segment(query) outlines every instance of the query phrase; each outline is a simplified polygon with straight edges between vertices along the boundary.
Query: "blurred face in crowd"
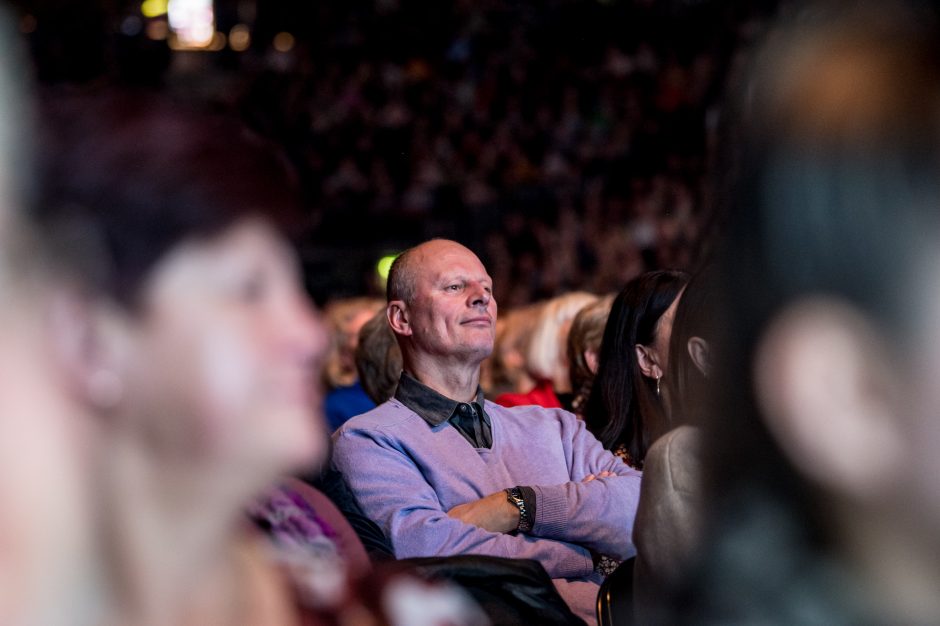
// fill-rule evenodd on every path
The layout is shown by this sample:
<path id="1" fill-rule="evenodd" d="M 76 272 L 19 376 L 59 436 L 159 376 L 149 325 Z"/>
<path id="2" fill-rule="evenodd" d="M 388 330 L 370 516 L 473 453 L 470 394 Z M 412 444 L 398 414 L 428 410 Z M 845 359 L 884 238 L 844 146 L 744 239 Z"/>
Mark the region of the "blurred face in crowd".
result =
<path id="1" fill-rule="evenodd" d="M 317 461 L 324 454 L 324 439 L 317 375 L 326 345 L 326 334 L 300 287 L 295 261 L 278 235 L 263 222 L 249 219 L 239 222 L 212 240 L 185 242 L 169 252 L 154 268 L 145 291 L 142 311 L 123 317 L 123 343 L 118 355 L 127 373 L 126 399 L 147 442 L 165 456 L 190 464 L 220 466 L 231 472 L 230 478 L 243 475 L 250 481 Z"/>
<path id="2" fill-rule="evenodd" d="M 481 362 L 493 351 L 497 313 L 497 305 L 492 293 L 492 280 L 477 256 L 465 247 L 451 241 L 431 241 L 413 251 L 415 268 L 415 300 L 409 304 L 391 302 L 389 308 L 403 307 L 406 325 L 396 331 L 411 336 L 415 347 L 424 354 L 458 358 L 462 361 Z"/>

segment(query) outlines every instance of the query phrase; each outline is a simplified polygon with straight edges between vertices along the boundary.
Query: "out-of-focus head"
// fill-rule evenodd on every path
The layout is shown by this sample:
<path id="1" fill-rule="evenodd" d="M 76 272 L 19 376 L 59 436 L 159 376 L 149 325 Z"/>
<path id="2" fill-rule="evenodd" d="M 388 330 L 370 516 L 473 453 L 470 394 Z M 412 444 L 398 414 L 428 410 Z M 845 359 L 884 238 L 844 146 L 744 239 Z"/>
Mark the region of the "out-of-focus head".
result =
<path id="1" fill-rule="evenodd" d="M 402 355 L 395 336 L 388 323 L 384 310 L 375 314 L 360 330 L 358 343 L 355 354 L 355 361 L 360 383 L 368 396 L 378 405 L 393 397 L 402 369 Z"/>
<path id="2" fill-rule="evenodd" d="M 728 333 L 727 377 L 715 383 L 729 394 L 715 412 L 713 448 L 721 490 L 758 484 L 761 492 L 785 501 L 833 545 L 862 545 L 851 523 L 831 527 L 832 520 L 879 520 L 879 539 L 889 536 L 909 543 L 878 558 L 883 567 L 898 569 L 897 556 L 921 562 L 926 555 L 936 577 L 940 515 L 940 425 L 936 414 L 940 347 L 937 341 L 940 173 L 940 59 L 935 16 L 891 2 L 807 5 L 776 25 L 756 58 L 737 102 L 737 134 L 724 147 L 733 151 L 733 177 L 724 189 L 733 189 L 729 244 L 724 259 L 726 316 L 734 322 L 734 333 Z M 937 619 L 936 594 L 931 592 L 916 599 L 934 604 L 930 622 Z"/>
<path id="3" fill-rule="evenodd" d="M 577 394 L 575 401 L 581 396 L 585 402 L 598 367 L 601 342 L 614 297 L 613 295 L 608 295 L 582 308 L 573 319 L 568 336 L 567 351 L 571 389 Z"/>
<path id="4" fill-rule="evenodd" d="M 598 369 L 586 409 L 585 416 L 588 426 L 604 445 L 609 448 L 625 445 L 632 460 L 639 465 L 656 436 L 668 430 L 656 388 L 666 366 L 669 339 L 675 308 L 689 277 L 682 271 L 662 270 L 643 274 L 629 282 L 613 301 L 602 340 Z"/>
<path id="5" fill-rule="evenodd" d="M 526 367 L 529 374 L 536 380 L 550 380 L 556 393 L 566 393 L 570 391 L 569 367 L 567 356 L 567 340 L 572 321 L 581 309 L 597 300 L 597 296 L 586 292 L 571 292 L 554 298 L 546 303 L 539 312 L 528 345 L 526 355 Z"/>
<path id="6" fill-rule="evenodd" d="M 507 313 L 501 315 L 498 321 L 493 353 L 483 364 L 483 386 L 489 395 L 496 396 L 502 393 L 524 393 L 530 390 L 535 383 L 526 370 L 525 354 L 540 311 L 545 302 L 539 302 L 521 307 L 513 308 Z"/>
<path id="7" fill-rule="evenodd" d="M 461 244 L 447 240 L 432 240 L 405 251 L 394 261 L 389 273 L 387 317 L 391 327 L 398 337 L 406 363 L 411 355 L 434 360 L 479 364 L 492 352 L 495 335 L 497 306 L 492 294 L 492 280 L 478 257 Z"/>
<path id="8" fill-rule="evenodd" d="M 313 462 L 326 448 L 315 375 L 325 347 L 325 334 L 302 289 L 296 257 L 268 217 L 287 214 L 293 206 L 290 180 L 276 154 L 228 117 L 194 110 L 151 94 L 115 92 L 74 97 L 52 92 L 45 104 L 43 219 L 60 243 L 61 264 L 68 263 L 101 293 L 96 342 L 87 357 L 89 401 L 102 411 L 119 416 L 114 422 L 137 438 L 152 458 L 175 459 L 177 469 L 217 472 L 221 480 L 242 481 L 247 491 L 278 472 Z"/>
<path id="9" fill-rule="evenodd" d="M 327 384 L 330 388 L 351 385 L 357 378 L 355 357 L 361 328 L 379 311 L 383 309 L 383 302 L 378 298 L 357 297 L 334 300 L 327 305 L 324 311 L 331 335 L 331 344 L 324 372 Z"/>

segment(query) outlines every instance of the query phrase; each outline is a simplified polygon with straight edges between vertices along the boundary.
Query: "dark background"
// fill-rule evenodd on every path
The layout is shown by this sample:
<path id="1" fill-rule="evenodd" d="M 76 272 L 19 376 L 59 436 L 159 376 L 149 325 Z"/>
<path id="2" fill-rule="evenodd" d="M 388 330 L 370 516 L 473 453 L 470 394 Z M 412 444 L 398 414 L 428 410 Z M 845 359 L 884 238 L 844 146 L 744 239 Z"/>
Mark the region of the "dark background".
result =
<path id="1" fill-rule="evenodd" d="M 478 252 L 490 268 L 501 307 L 514 306 L 574 289 L 612 292 L 642 270 L 663 267 L 693 268 L 710 231 L 709 170 L 725 85 L 774 7 L 775 2 L 657 1 L 367 0 L 324 2 L 217 0 L 216 29 L 226 36 L 238 23 L 249 27 L 252 37 L 248 50 L 172 51 L 164 38 L 153 38 L 164 18 L 144 19 L 139 2 L 51 0 L 15 3 L 38 84 L 94 85 L 105 82 L 145 85 L 199 99 L 213 106 L 237 108 L 251 126 L 280 144 L 300 177 L 306 208 L 305 227 L 298 233 L 310 291 L 318 301 L 379 290 L 374 269 L 377 258 L 436 235 L 460 240 Z M 276 50 L 273 39 L 282 31 L 293 35 L 292 48 Z"/>

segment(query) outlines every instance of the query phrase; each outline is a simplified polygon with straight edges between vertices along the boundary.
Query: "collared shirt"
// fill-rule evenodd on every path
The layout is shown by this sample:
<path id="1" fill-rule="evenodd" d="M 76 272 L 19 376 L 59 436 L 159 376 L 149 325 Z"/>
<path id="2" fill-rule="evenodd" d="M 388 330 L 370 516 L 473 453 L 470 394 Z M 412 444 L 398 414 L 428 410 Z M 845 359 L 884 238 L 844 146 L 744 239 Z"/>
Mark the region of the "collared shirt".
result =
<path id="1" fill-rule="evenodd" d="M 484 398 L 482 390 L 478 387 L 475 401 L 467 403 L 456 401 L 446 397 L 420 382 L 403 371 L 394 397 L 422 418 L 431 426 L 435 427 L 446 421 L 450 422 L 470 444 L 477 448 L 492 448 L 492 429 L 490 419 L 483 408 Z"/>

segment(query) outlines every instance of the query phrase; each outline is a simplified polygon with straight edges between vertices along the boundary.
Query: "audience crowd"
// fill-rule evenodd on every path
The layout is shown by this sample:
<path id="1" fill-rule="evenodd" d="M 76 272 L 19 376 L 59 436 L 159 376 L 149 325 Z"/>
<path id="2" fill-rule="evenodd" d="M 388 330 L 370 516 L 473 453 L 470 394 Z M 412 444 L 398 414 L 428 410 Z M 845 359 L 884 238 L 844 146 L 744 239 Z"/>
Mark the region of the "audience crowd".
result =
<path id="1" fill-rule="evenodd" d="M 940 622 L 940 515 L 938 397 L 940 216 L 940 21 L 929 5 L 901 1 L 738 3 L 629 1 L 528 3 L 493 0 L 433 4 L 377 0 L 219 12 L 219 22 L 249 20 L 259 41 L 245 55 L 219 54 L 215 76 L 233 75 L 195 98 L 180 86 L 127 85 L 129 59 L 116 63 L 123 80 L 73 86 L 51 70 L 44 16 L 0 10 L 0 454 L 0 538 L 0 625 L 114 625 L 483 626 L 487 624 L 927 624 Z M 383 294 L 356 284 L 311 297 L 306 250 L 396 247 Z M 16 20 L 31 36 L 38 81 L 18 75 Z M 292 45 L 267 49 L 263 33 L 293 32 Z"/>

